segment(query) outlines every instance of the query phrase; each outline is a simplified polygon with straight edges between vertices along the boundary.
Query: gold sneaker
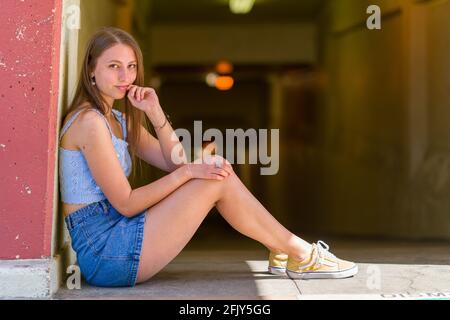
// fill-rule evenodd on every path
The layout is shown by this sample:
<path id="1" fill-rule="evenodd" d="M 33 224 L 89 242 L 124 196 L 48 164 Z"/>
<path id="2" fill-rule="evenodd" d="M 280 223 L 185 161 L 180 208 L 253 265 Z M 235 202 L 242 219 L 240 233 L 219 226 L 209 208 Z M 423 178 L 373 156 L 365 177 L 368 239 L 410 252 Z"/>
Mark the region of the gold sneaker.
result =
<path id="1" fill-rule="evenodd" d="M 292 258 L 289 258 L 287 263 L 286 272 L 290 278 L 295 279 L 334 279 L 351 277 L 358 273 L 358 266 L 352 262 L 339 259 L 328 251 L 330 247 L 324 242 L 320 240 L 316 244 L 312 243 L 312 252 L 309 261 L 299 261 Z"/>
<path id="2" fill-rule="evenodd" d="M 276 275 L 286 275 L 286 267 L 288 259 L 288 255 L 283 253 L 275 254 L 277 253 L 271 252 L 270 251 L 269 258 L 269 264 L 268 269 L 269 273 Z"/>

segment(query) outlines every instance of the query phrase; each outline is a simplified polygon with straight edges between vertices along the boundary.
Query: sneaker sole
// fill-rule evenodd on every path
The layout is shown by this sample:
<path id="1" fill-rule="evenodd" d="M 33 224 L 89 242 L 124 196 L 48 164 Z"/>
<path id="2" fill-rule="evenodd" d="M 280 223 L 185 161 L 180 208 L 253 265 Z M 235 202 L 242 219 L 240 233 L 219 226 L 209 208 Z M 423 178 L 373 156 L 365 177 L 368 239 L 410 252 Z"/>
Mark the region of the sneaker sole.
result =
<path id="1" fill-rule="evenodd" d="M 269 273 L 276 275 L 286 275 L 286 269 L 281 267 L 273 267 L 269 266 L 268 269 Z"/>
<path id="2" fill-rule="evenodd" d="M 290 270 L 286 270 L 287 275 L 291 278 L 294 279 L 301 279 L 305 280 L 312 279 L 339 279 L 351 277 L 357 274 L 358 272 L 358 267 L 356 264 L 355 266 L 349 269 L 343 271 L 331 272 L 316 272 L 318 271 L 312 272 L 295 272 Z"/>

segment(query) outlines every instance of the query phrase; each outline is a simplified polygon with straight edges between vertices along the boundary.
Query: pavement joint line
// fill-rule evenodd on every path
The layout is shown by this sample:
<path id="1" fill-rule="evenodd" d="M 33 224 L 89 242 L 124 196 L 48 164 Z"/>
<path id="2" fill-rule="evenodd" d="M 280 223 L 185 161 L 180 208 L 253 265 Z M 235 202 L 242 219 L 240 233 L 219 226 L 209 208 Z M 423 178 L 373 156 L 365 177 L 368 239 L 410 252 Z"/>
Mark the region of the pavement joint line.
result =
<path id="1" fill-rule="evenodd" d="M 288 278 L 290 279 L 290 280 L 294 282 L 294 284 L 296 287 L 299 293 L 299 295 L 303 295 L 302 291 L 301 291 L 300 287 L 295 279 Z"/>

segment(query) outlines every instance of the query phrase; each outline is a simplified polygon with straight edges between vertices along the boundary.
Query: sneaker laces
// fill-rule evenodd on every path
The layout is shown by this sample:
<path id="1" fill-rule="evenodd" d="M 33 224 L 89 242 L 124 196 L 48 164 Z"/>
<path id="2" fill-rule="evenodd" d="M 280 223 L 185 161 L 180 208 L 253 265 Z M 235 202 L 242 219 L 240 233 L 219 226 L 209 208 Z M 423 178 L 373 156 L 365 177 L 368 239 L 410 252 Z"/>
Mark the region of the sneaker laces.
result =
<path id="1" fill-rule="evenodd" d="M 336 259 L 337 261 L 337 257 L 329 251 L 329 245 L 327 245 L 324 241 L 320 240 L 317 243 L 318 253 L 316 261 L 317 260 L 318 260 L 319 266 L 323 264 L 322 263 L 325 257 L 327 256 L 333 259 Z"/>
<path id="2" fill-rule="evenodd" d="M 323 264 L 323 261 L 326 256 L 331 257 L 335 259 L 337 259 L 335 255 L 330 252 L 329 251 L 329 245 L 327 245 L 324 241 L 320 240 L 315 244 L 313 244 L 313 248 L 315 247 L 317 251 L 317 253 L 315 259 L 313 259 L 307 264 L 301 267 L 300 269 L 305 269 L 314 265 L 318 265 L 316 266 L 319 267 Z"/>

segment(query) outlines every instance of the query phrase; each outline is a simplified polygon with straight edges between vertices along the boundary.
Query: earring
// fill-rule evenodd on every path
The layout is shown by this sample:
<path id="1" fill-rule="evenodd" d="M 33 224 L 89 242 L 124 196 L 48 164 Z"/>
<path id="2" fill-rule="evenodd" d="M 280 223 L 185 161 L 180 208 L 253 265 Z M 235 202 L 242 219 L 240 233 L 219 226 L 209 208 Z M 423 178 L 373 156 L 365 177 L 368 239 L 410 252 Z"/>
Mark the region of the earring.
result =
<path id="1" fill-rule="evenodd" d="M 92 82 L 91 80 L 91 85 L 94 86 L 96 85 L 95 78 L 96 77 L 93 77 L 91 78 Z"/>

